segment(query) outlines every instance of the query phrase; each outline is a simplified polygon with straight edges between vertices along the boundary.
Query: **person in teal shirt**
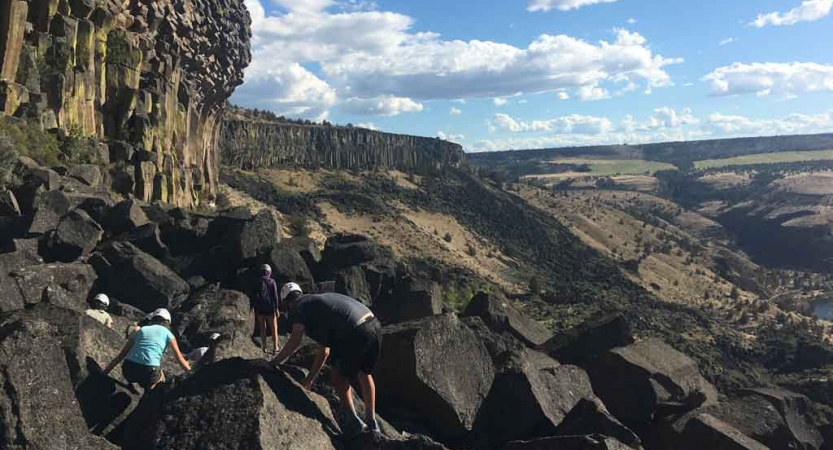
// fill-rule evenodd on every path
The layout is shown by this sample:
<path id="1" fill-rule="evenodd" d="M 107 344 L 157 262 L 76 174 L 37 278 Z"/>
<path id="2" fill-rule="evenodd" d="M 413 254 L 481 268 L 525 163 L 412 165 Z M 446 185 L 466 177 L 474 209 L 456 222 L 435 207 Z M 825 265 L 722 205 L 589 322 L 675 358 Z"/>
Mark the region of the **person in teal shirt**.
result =
<path id="1" fill-rule="evenodd" d="M 191 371 L 191 366 L 181 353 L 176 340 L 170 330 L 171 315 L 166 309 L 158 309 L 149 315 L 149 324 L 143 327 L 131 335 L 127 343 L 120 353 L 105 369 L 104 374 L 108 374 L 123 360 L 122 373 L 129 382 L 138 384 L 146 389 L 152 389 L 165 381 L 165 375 L 161 368 L 161 362 L 168 345 L 172 348 L 179 364 L 187 371 Z"/>

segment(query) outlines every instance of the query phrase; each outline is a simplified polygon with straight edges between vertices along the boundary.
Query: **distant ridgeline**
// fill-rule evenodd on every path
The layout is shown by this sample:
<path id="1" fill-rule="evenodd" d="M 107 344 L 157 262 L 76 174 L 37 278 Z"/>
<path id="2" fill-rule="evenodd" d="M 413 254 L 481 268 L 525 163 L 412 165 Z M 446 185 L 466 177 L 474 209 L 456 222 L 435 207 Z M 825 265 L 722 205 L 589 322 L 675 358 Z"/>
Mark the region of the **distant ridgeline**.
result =
<path id="1" fill-rule="evenodd" d="M 593 157 L 623 159 L 641 159 L 669 163 L 685 170 L 692 168 L 696 161 L 784 151 L 809 151 L 833 149 L 833 134 L 780 136 L 672 142 L 636 145 L 617 145 L 559 148 L 476 153 L 468 155 L 469 162 L 475 166 L 496 167 L 555 158 L 586 157 Z"/>
<path id="2" fill-rule="evenodd" d="M 426 172 L 435 171 L 448 166 L 459 166 L 465 162 L 465 155 L 460 145 L 439 139 L 386 133 L 350 126 L 335 126 L 328 123 L 318 124 L 310 122 L 268 118 L 245 110 L 235 109 L 227 113 L 221 127 L 219 146 L 222 164 L 246 170 L 285 167 L 329 168 L 350 170 L 393 169 L 407 171 Z"/>

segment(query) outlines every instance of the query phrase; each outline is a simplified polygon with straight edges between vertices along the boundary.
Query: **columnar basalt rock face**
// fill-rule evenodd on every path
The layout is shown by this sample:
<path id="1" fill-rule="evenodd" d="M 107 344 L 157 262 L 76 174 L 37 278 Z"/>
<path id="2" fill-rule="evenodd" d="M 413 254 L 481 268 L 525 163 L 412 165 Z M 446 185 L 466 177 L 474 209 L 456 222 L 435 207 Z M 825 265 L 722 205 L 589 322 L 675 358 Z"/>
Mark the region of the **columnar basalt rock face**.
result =
<path id="1" fill-rule="evenodd" d="M 96 137 L 109 146 L 112 157 L 101 163 L 112 163 L 110 179 L 119 180 L 127 173 L 136 180 L 131 192 L 144 200 L 158 200 L 190 207 L 214 196 L 217 178 L 216 147 L 220 122 L 225 101 L 243 80 L 243 70 L 249 63 L 250 18 L 241 0 L 161 0 L 152 2 L 105 0 L 8 0 L 0 8 L 0 111 L 5 114 L 38 123 L 45 129 L 57 128 Z"/>
<path id="2" fill-rule="evenodd" d="M 223 164 L 247 170 L 258 168 L 272 168 L 286 166 L 309 167 L 323 167 L 352 170 L 394 169 L 406 171 L 432 171 L 447 166 L 458 166 L 464 162 L 465 156 L 460 145 L 434 138 L 389 134 L 361 128 L 340 127 L 242 120 L 230 117 L 223 121 L 219 146 Z"/>

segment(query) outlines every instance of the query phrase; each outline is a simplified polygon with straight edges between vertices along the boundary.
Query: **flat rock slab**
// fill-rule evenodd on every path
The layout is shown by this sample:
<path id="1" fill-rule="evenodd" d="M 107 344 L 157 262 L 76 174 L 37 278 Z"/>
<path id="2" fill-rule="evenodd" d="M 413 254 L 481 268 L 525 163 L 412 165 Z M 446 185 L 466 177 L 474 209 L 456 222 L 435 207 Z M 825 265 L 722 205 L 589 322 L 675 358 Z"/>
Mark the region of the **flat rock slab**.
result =
<path id="1" fill-rule="evenodd" d="M 88 213 L 79 209 L 70 212 L 62 218 L 53 236 L 50 253 L 55 259 L 65 262 L 72 262 L 83 256 L 88 255 L 96 246 L 103 236 L 103 231 L 100 225 L 90 217 Z"/>
<path id="2" fill-rule="evenodd" d="M 695 413 L 683 417 L 673 425 L 673 431 L 665 436 L 662 443 L 665 447 L 682 450 L 700 450 L 704 449 L 717 450 L 769 450 L 767 446 L 745 435 L 737 429 L 715 417 L 705 413 Z M 771 447 L 775 449 L 788 447 Z"/>
<path id="3" fill-rule="evenodd" d="M 586 436 L 552 437 L 529 441 L 520 441 L 512 442 L 503 447 L 503 450 L 631 450 L 631 448 L 613 438 L 600 435 L 589 435 Z"/>
<path id="4" fill-rule="evenodd" d="M 44 290 L 49 287 L 64 293 L 68 298 L 73 300 L 77 306 L 72 309 L 81 309 L 86 307 L 86 302 L 97 279 L 97 275 L 92 266 L 81 263 L 52 263 L 29 266 L 15 270 L 11 274 L 26 306 L 30 306 L 40 303 L 44 298 Z"/>
<path id="5" fill-rule="evenodd" d="M 62 191 L 50 191 L 42 194 L 38 195 L 34 202 L 35 212 L 29 229 L 29 233 L 34 234 L 43 234 L 55 229 L 63 216 L 68 212 L 70 205 L 69 199 Z"/>
<path id="6" fill-rule="evenodd" d="M 548 340 L 552 335 L 546 328 L 523 314 L 506 299 L 498 295 L 482 292 L 475 295 L 471 300 L 463 313 L 463 317 L 477 316 L 481 318 L 486 325 L 496 333 L 508 332 L 529 346 L 539 346 Z"/>
<path id="7" fill-rule="evenodd" d="M 142 251 L 130 243 L 120 242 L 112 242 L 103 247 L 103 255 L 110 266 L 102 268 L 100 273 L 108 292 L 125 302 L 146 312 L 150 312 L 158 308 L 166 308 L 173 303 L 177 303 L 186 297 L 190 289 L 189 285 L 172 270 L 150 255 Z"/>
<path id="8" fill-rule="evenodd" d="M 565 364 L 580 364 L 614 348 L 628 346 L 634 342 L 630 326 L 624 316 L 619 314 L 583 323 L 576 327 L 554 336 L 543 344 L 543 348 L 549 355 Z"/>

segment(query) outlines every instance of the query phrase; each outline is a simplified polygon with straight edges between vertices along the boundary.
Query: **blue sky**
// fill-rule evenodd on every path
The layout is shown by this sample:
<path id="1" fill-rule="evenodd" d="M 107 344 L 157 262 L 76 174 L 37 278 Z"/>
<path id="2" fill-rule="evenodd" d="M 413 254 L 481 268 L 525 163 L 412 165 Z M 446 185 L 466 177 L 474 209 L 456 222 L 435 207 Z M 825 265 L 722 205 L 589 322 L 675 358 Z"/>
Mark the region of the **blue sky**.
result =
<path id="1" fill-rule="evenodd" d="M 231 98 L 234 103 L 273 111 L 281 115 L 356 124 L 391 132 L 442 137 L 460 143 L 470 151 L 692 139 L 833 131 L 833 16 L 833 0 L 702 0 L 695 2 L 647 0 L 504 0 L 489 2 L 470 0 L 439 1 L 433 0 L 245 0 L 253 19 L 253 62 L 246 72 L 246 81 Z"/>

